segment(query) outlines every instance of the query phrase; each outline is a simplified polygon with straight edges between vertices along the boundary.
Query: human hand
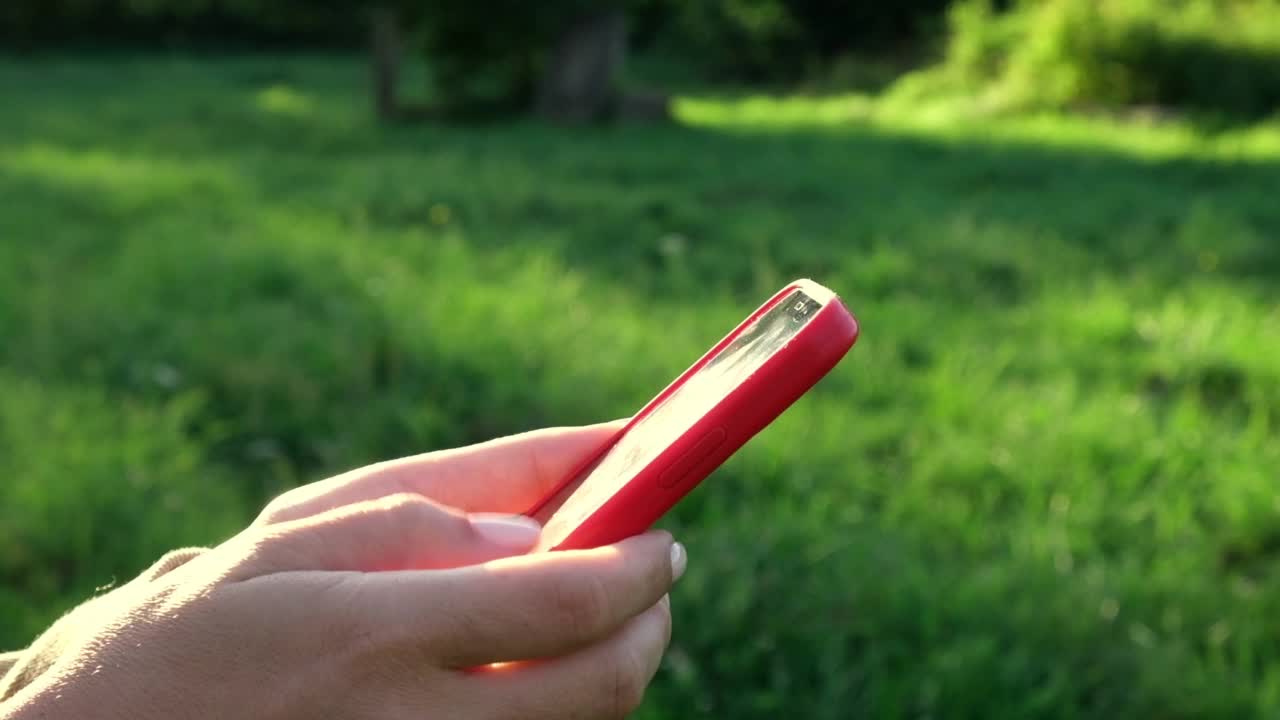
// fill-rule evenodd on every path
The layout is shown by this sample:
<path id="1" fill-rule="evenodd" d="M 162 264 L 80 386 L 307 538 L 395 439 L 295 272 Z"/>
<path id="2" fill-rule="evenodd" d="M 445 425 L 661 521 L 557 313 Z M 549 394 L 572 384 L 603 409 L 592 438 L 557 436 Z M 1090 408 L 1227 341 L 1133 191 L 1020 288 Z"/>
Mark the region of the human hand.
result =
<path id="1" fill-rule="evenodd" d="M 510 514 L 526 512 L 568 474 L 622 430 L 625 419 L 588 426 L 544 429 L 459 448 L 423 454 L 370 465 L 286 492 L 269 504 L 255 522 L 257 526 L 300 519 L 349 504 L 401 493 L 413 493 L 464 512 Z"/>
<path id="2" fill-rule="evenodd" d="M 536 528 L 490 515 L 470 516 L 465 510 L 506 513 L 525 509 L 617 428 L 600 427 L 548 432 L 378 465 L 284 494 L 241 534 L 170 572 L 142 578 L 98 599 L 50 670 L 0 709 L 0 717 L 261 718 L 380 718 L 438 716 L 465 718 L 620 717 L 637 705 L 669 639 L 670 617 L 665 593 L 684 567 L 683 550 L 664 533 L 650 533 L 601 549 L 493 559 L 526 551 L 537 540 Z M 426 497 L 449 501 L 462 509 L 447 507 Z"/>

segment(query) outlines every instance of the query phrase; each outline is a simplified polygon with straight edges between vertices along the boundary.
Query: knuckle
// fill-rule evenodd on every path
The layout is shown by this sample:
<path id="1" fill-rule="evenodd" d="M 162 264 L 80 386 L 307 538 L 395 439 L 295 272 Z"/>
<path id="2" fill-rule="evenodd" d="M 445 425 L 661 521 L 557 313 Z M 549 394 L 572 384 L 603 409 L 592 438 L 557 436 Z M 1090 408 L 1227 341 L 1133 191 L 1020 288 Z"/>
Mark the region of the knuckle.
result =
<path id="1" fill-rule="evenodd" d="M 396 529 L 407 536 L 428 523 L 437 522 L 453 515 L 443 512 L 441 508 L 423 496 L 411 493 L 398 493 L 387 497 L 379 503 L 379 514 L 384 515 L 386 520 L 393 524 Z"/>
<path id="2" fill-rule="evenodd" d="M 609 623 L 610 599 L 609 593 L 604 581 L 600 577 L 587 573 L 575 573 L 556 582 L 554 586 L 554 615 L 566 629 L 570 630 L 578 637 L 599 635 L 606 630 Z"/>
<path id="3" fill-rule="evenodd" d="M 316 543 L 312 533 L 306 530 L 291 529 L 266 532 L 253 539 L 246 547 L 246 560 L 254 564 L 273 569 L 295 568 L 305 566 L 313 552 Z"/>
<path id="4" fill-rule="evenodd" d="M 271 525 L 291 519 L 291 512 L 293 508 L 293 504 L 289 494 L 287 493 L 278 497 L 267 505 L 259 515 L 255 524 L 260 525 Z"/>
<path id="5" fill-rule="evenodd" d="M 425 497 L 410 492 L 400 492 L 384 497 L 378 504 L 383 512 L 397 516 L 405 516 L 409 519 L 417 519 L 434 507 Z"/>
<path id="6" fill-rule="evenodd" d="M 640 706 L 643 700 L 646 688 L 646 681 L 643 664 L 633 651 L 619 650 L 610 662 L 606 663 L 607 682 L 600 684 L 609 694 L 605 699 L 604 708 L 607 718 L 625 718 Z"/>
<path id="7" fill-rule="evenodd" d="M 281 546 L 291 541 L 296 533 L 292 533 L 275 528 L 267 528 L 260 532 L 254 533 L 246 537 L 241 541 L 240 555 L 246 562 L 265 562 L 279 554 Z"/>
<path id="8" fill-rule="evenodd" d="M 651 558 L 647 568 L 647 580 L 649 584 L 649 588 L 659 596 L 668 592 L 673 584 L 673 578 L 670 551 L 655 553 L 655 557 Z"/>
<path id="9" fill-rule="evenodd" d="M 369 607 L 369 600 L 364 597 L 359 584 L 346 575 L 337 574 L 321 580 L 312 593 L 317 620 L 311 625 L 324 629 L 318 636 L 319 640 L 327 650 L 334 654 L 362 657 L 372 656 L 380 648 L 381 640 L 377 626 L 370 623 L 362 609 Z"/>
<path id="10" fill-rule="evenodd" d="M 670 643 L 673 631 L 673 618 L 669 601 L 660 604 L 658 611 L 661 625 L 660 625 L 663 639 L 662 646 L 665 649 Z"/>
<path id="11" fill-rule="evenodd" d="M 448 632 L 437 631 L 434 637 L 430 637 L 432 647 L 440 656 L 451 659 L 461 657 L 481 646 L 491 646 L 493 633 L 486 619 L 467 609 L 462 609 L 447 615 Z"/>

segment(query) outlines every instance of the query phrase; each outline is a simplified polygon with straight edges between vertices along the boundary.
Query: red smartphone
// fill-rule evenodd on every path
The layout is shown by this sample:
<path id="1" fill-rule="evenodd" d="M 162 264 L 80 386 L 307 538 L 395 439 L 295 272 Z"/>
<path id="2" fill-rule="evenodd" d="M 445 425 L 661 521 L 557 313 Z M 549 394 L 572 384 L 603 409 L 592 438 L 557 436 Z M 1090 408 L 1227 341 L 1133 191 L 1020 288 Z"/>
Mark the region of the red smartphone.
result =
<path id="1" fill-rule="evenodd" d="M 536 550 L 585 549 L 613 543 L 646 530 L 700 482 L 808 390 L 836 365 L 858 338 L 858 323 L 834 292 L 810 280 L 799 280 L 785 286 L 641 409 L 596 455 L 581 465 L 526 514 L 542 522 L 544 533 Z"/>

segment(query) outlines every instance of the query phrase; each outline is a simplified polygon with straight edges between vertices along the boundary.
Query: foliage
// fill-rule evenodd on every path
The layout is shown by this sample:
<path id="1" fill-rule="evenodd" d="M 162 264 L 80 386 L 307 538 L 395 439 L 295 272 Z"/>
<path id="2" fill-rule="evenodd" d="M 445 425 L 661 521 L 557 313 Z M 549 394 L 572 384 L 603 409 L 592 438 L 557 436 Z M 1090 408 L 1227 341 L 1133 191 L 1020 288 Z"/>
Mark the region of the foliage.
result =
<path id="1" fill-rule="evenodd" d="M 332 0 L 10 0 L 0 5 L 0 49 L 29 49 L 74 45 L 104 48 L 119 46 L 227 47 L 231 46 L 270 47 L 354 46 L 364 42 L 364 5 Z"/>
<path id="2" fill-rule="evenodd" d="M 670 3 L 670 37 L 665 41 L 686 56 L 724 77 L 752 81 L 793 81 L 821 74 L 845 57 L 871 58 L 899 53 L 906 47 L 923 44 L 921 39 L 929 36 L 929 22 L 942 16 L 947 0 L 918 0 L 896 3 L 844 2 L 840 0 L 710 0 L 706 2 Z"/>
<path id="3" fill-rule="evenodd" d="M 967 84 L 992 85 L 1013 104 L 1057 107 L 1154 105 L 1257 116 L 1280 108 L 1280 4 L 1270 0 L 1143 0 L 1120 2 L 1113 0 L 1049 0 L 1017 3 L 1007 12 L 994 12 L 988 0 L 965 0 L 952 9 L 948 60 L 952 70 Z"/>
<path id="4" fill-rule="evenodd" d="M 676 640 L 641 717 L 1239 718 L 1280 713 L 1280 586 L 1275 468 L 1280 466 L 1280 317 L 1277 313 L 1280 127 L 1260 124 L 1205 137 L 1192 126 L 1132 127 L 1063 116 L 929 121 L 917 112 L 853 122 L 849 99 L 683 100 L 684 126 L 564 130 L 536 125 L 377 127 L 359 100 L 365 66 L 357 60 L 150 59 L 0 63 L 0 322 L 0 587 L 0 645 L 14 646 L 93 586 L 128 577 L 171 544 L 217 542 L 281 489 L 367 462 L 544 426 L 629 414 L 773 289 L 799 275 L 838 287 L 862 320 L 864 337 L 841 366 L 663 521 L 690 546 L 691 568 L 674 593 Z"/>
<path id="5" fill-rule="evenodd" d="M 797 80 L 849 56 L 868 57 L 899 54 L 904 46 L 918 45 L 945 8 L 947 0 L 917 0 L 895 3 L 845 2 L 841 0 L 617 0 L 628 12 L 636 45 L 664 54 L 675 54 L 709 72 L 736 79 Z M 366 42 L 366 14 L 372 3 L 344 3 L 334 0 L 11 0 L 0 4 L 0 47 L 35 48 L 60 45 L 206 47 L 360 47 Z M 413 0 L 388 0 L 377 4 L 398 10 L 428 53 L 442 97 L 454 98 L 458 103 L 515 103 L 528 96 L 547 49 L 566 25 L 583 12 L 607 5 L 576 0 L 524 3 L 507 0 L 471 4 Z"/>
<path id="6" fill-rule="evenodd" d="M 606 9 L 611 4 L 584 0 L 554 0 L 532 3 L 516 0 L 496 0 L 488 3 L 467 4 L 440 2 L 412 3 L 415 33 L 421 39 L 437 100 L 446 106 L 466 111 L 475 108 L 522 109 L 529 106 L 552 50 L 561 33 L 588 13 Z"/>

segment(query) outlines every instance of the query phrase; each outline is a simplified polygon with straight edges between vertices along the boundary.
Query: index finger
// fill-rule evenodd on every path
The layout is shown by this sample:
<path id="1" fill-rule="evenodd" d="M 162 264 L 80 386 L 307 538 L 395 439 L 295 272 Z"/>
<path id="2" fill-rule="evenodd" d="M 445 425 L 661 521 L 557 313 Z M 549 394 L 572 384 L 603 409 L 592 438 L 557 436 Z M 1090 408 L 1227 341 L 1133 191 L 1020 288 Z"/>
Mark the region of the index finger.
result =
<path id="1" fill-rule="evenodd" d="M 654 531 L 599 549 L 534 554 L 442 571 L 376 573 L 362 577 L 362 608 L 382 629 L 402 634 L 401 641 L 419 643 L 423 650 L 447 667 L 470 668 L 492 663 L 558 657 L 605 639 L 666 595 L 683 568 L 683 550 L 667 532 Z"/>
<path id="2" fill-rule="evenodd" d="M 541 429 L 454 449 L 432 452 L 374 464 L 292 491 L 280 499 L 289 501 L 267 512 L 266 523 L 295 520 L 354 503 L 401 493 L 419 494 L 438 503 L 469 512 L 521 513 L 529 509 L 575 469 L 612 440 L 626 421 L 620 420 L 586 426 Z"/>

